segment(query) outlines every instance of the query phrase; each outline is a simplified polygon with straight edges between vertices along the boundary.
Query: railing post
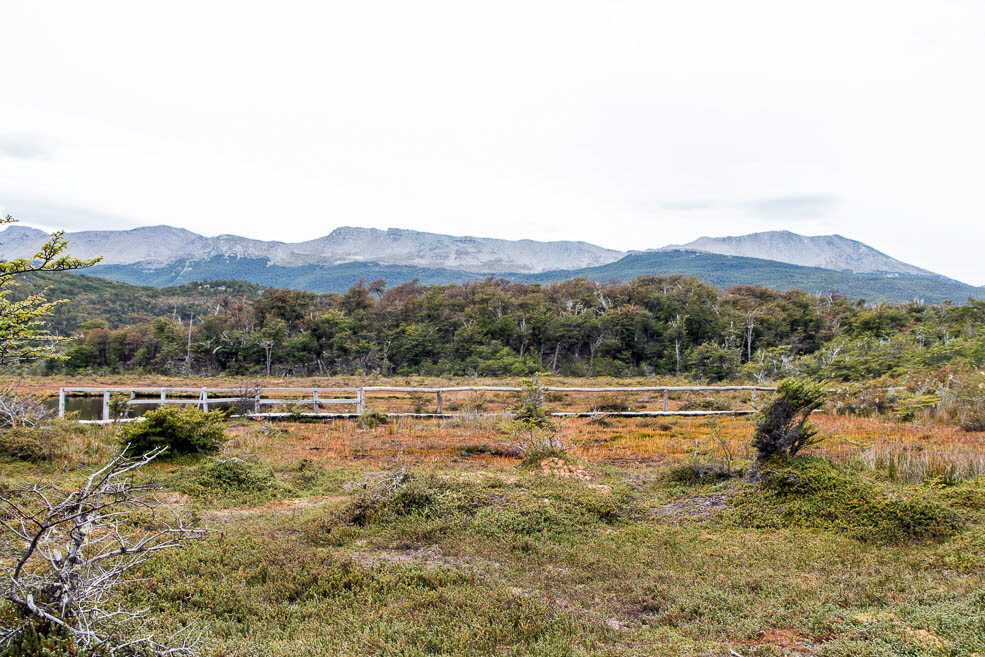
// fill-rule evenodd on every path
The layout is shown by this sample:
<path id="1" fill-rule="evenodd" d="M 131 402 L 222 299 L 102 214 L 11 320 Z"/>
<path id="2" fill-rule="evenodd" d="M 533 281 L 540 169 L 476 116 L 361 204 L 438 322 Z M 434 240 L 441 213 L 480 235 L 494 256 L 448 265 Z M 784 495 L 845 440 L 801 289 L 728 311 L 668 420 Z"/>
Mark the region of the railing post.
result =
<path id="1" fill-rule="evenodd" d="M 261 409 L 261 400 L 262 388 L 257 388 L 255 395 L 254 402 L 254 413 L 260 413 Z"/>
<path id="2" fill-rule="evenodd" d="M 357 394 L 357 402 L 356 407 L 357 413 L 362 414 L 365 409 L 365 393 L 364 388 L 360 387 Z"/>
<path id="3" fill-rule="evenodd" d="M 66 408 L 66 393 L 64 388 L 60 388 L 59 391 L 58 414 L 58 418 L 63 418 L 65 414 Z"/>
<path id="4" fill-rule="evenodd" d="M 318 391 L 316 388 L 313 392 L 313 413 L 319 413 L 319 408 Z"/>
<path id="5" fill-rule="evenodd" d="M 110 390 L 104 390 L 103 393 L 102 416 L 103 421 L 110 421 Z"/>
<path id="6" fill-rule="evenodd" d="M 209 411 L 208 396 L 207 389 L 202 387 L 201 395 L 202 409 L 205 413 Z"/>
<path id="7" fill-rule="evenodd" d="M 665 412 L 669 411 L 669 391 L 665 390 L 663 392 L 663 411 Z"/>
<path id="8" fill-rule="evenodd" d="M 438 390 L 436 394 L 436 414 L 442 414 L 443 410 L 443 404 L 442 391 Z"/>
<path id="9" fill-rule="evenodd" d="M 166 400 L 167 396 L 167 389 L 163 387 L 160 393 L 160 401 L 162 406 L 163 406 Z"/>

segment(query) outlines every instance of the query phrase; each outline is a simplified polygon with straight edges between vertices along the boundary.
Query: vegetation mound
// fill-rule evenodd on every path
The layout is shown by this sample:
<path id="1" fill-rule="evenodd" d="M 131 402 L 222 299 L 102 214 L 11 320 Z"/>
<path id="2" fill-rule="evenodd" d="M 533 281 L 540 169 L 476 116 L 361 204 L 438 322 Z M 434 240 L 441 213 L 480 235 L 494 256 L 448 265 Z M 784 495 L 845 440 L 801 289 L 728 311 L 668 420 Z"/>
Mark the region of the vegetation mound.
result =
<path id="1" fill-rule="evenodd" d="M 896 488 L 867 479 L 859 473 L 837 467 L 821 459 L 794 459 L 782 464 L 770 463 L 765 467 L 761 481 L 749 485 L 736 496 L 726 517 L 736 525 L 755 528 L 815 528 L 838 532 L 862 540 L 885 541 L 946 536 L 957 530 L 960 523 L 954 508 L 927 489 L 919 490 Z"/>
<path id="2" fill-rule="evenodd" d="M 385 481 L 363 490 L 339 512 L 337 519 L 344 524 L 360 526 L 383 522 L 409 516 L 432 518 L 473 511 L 484 503 L 484 497 L 476 486 L 446 480 L 433 476 L 416 476 L 404 471 L 399 471 L 387 477 Z"/>
<path id="3" fill-rule="evenodd" d="M 53 458 L 55 447 L 51 433 L 43 428 L 35 427 L 18 427 L 0 431 L 0 457 L 38 463 L 48 462 Z"/>
<path id="4" fill-rule="evenodd" d="M 163 447 L 167 448 L 166 455 L 193 454 L 213 454 L 219 451 L 226 439 L 224 424 L 226 416 L 222 411 L 204 412 L 192 407 L 165 406 L 146 413 L 141 421 L 122 426 L 120 433 L 121 444 L 129 446 L 130 451 L 134 453 L 145 453 Z"/>
<path id="5" fill-rule="evenodd" d="M 194 469 L 183 478 L 178 487 L 180 492 L 202 500 L 216 501 L 218 497 L 229 504 L 259 504 L 279 497 L 288 490 L 277 480 L 271 467 L 265 463 L 235 459 L 210 461 Z"/>

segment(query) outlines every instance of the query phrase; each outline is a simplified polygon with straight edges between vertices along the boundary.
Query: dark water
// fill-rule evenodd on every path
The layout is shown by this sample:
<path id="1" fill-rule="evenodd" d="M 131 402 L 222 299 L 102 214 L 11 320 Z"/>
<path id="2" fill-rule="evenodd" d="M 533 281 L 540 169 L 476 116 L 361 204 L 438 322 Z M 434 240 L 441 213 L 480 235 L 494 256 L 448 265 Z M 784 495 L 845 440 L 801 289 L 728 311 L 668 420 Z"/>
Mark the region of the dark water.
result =
<path id="1" fill-rule="evenodd" d="M 97 420 L 102 419 L 102 409 L 103 401 L 101 396 L 95 397 L 79 397 L 67 396 L 66 401 L 66 413 L 77 413 L 76 419 L 83 420 Z M 159 403 L 142 404 L 130 405 L 127 417 L 137 417 L 149 411 L 161 407 Z M 216 410 L 230 408 L 236 404 L 228 403 L 209 403 L 209 410 Z M 58 408 L 58 398 L 45 400 L 45 406 L 56 412 Z M 189 400 L 189 404 L 194 404 L 196 400 Z M 175 404 L 166 404 L 170 406 Z"/>

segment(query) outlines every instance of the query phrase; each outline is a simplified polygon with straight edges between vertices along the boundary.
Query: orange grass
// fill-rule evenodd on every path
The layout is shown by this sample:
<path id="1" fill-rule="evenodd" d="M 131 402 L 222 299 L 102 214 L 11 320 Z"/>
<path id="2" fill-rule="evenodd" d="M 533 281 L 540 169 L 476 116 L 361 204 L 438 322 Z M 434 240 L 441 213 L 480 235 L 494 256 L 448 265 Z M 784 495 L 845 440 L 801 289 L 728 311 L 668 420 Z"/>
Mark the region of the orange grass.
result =
<path id="1" fill-rule="evenodd" d="M 232 451 L 255 454 L 268 461 L 286 466 L 306 459 L 326 464 L 346 465 L 373 470 L 394 465 L 440 465 L 458 464 L 498 470 L 515 468 L 518 458 L 508 454 L 515 447 L 493 419 L 453 420 L 426 420 L 394 417 L 389 424 L 362 429 L 352 420 L 331 420 L 320 422 L 241 423 L 232 429 L 233 438 L 229 446 Z M 609 418 L 604 425 L 583 417 L 562 421 L 563 439 L 573 455 L 591 465 L 615 465 L 632 468 L 691 461 L 730 460 L 737 464 L 752 457 L 749 441 L 753 427 L 749 417 L 730 418 L 659 417 L 653 418 Z M 948 462 L 985 464 L 985 434 L 968 433 L 955 428 L 906 424 L 875 418 L 851 418 L 817 414 L 813 420 L 825 441 L 809 449 L 807 453 L 842 462 L 856 461 L 880 468 L 886 454 L 925 452 Z M 486 445 L 503 455 L 466 455 L 464 447 Z"/>

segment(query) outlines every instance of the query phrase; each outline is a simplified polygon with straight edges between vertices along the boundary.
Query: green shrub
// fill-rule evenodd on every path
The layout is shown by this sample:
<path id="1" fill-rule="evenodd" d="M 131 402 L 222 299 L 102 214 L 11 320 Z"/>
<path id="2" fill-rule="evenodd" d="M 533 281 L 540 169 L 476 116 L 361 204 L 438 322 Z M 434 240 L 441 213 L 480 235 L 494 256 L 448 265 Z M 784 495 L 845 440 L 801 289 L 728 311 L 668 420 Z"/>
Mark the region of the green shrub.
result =
<path id="1" fill-rule="evenodd" d="M 941 545 L 931 556 L 930 560 L 933 565 L 952 569 L 963 572 L 980 572 L 985 570 L 985 534 L 978 527 L 964 532 Z"/>
<path id="2" fill-rule="evenodd" d="M 518 448 L 508 445 L 481 443 L 462 446 L 458 450 L 458 455 L 464 457 L 487 455 L 505 458 L 520 458 L 524 455 Z"/>
<path id="3" fill-rule="evenodd" d="M 217 461 L 210 461 L 200 466 L 184 477 L 178 487 L 181 492 L 196 498 L 211 501 L 221 500 L 235 504 L 256 504 L 278 498 L 289 491 L 276 478 L 272 468 L 265 463 L 235 459 Z"/>
<path id="4" fill-rule="evenodd" d="M 938 492 L 939 497 L 955 507 L 970 512 L 985 513 L 985 475 L 952 485 L 944 485 Z"/>
<path id="5" fill-rule="evenodd" d="M 473 485 L 451 482 L 432 476 L 417 477 L 403 470 L 389 475 L 385 480 L 363 490 L 338 513 L 337 520 L 345 524 L 362 526 L 408 516 L 427 517 L 438 517 L 455 513 L 472 512 L 484 503 L 484 496 Z"/>
<path id="6" fill-rule="evenodd" d="M 728 464 L 721 462 L 700 462 L 696 461 L 670 467 L 667 472 L 667 477 L 671 482 L 692 486 L 707 483 L 714 483 L 737 477 L 740 473 L 732 469 Z"/>
<path id="7" fill-rule="evenodd" d="M 629 403 L 625 398 L 612 395 L 605 395 L 598 398 L 591 406 L 590 412 L 605 412 L 616 413 L 629 412 L 631 409 Z"/>
<path id="8" fill-rule="evenodd" d="M 0 657 L 76 657 L 80 654 L 74 641 L 56 626 L 52 624 L 45 625 L 38 621 L 32 620 L 28 625 L 23 633 L 4 649 L 0 650 Z M 25 619 L 15 616 L 13 620 L 4 623 L 5 628 L 9 623 L 18 625 Z M 98 657 L 107 653 L 99 652 L 92 657 Z"/>
<path id="9" fill-rule="evenodd" d="M 546 499 L 526 499 L 502 508 L 492 507 L 481 509 L 473 521 L 475 530 L 481 534 L 502 539 L 509 539 L 517 536 L 546 538 L 563 536 L 569 534 L 584 524 L 595 523 L 594 519 L 590 520 L 567 505 Z"/>
<path id="10" fill-rule="evenodd" d="M 49 462 L 53 457 L 55 450 L 51 433 L 46 427 L 33 427 L 24 426 L 0 431 L 0 457 L 10 458 L 35 463 Z"/>
<path id="11" fill-rule="evenodd" d="M 123 426 L 120 431 L 120 440 L 123 445 L 128 445 L 131 452 L 145 453 L 161 447 L 167 447 L 166 455 L 191 454 L 201 453 L 210 454 L 218 452 L 227 438 L 223 426 L 226 416 L 222 411 L 203 412 L 193 407 L 166 406 L 149 412 L 144 415 L 142 421 L 133 422 Z"/>
<path id="12" fill-rule="evenodd" d="M 903 488 L 877 484 L 859 473 L 836 467 L 821 459 L 794 459 L 787 462 L 770 462 L 764 469 L 763 477 L 758 483 L 750 484 L 732 500 L 731 508 L 724 517 L 741 526 L 759 528 L 803 527 L 831 530 L 863 540 L 892 540 L 946 536 L 954 532 L 960 524 L 954 509 L 927 488 Z"/>
<path id="13" fill-rule="evenodd" d="M 727 411 L 731 409 L 731 405 L 728 401 L 716 396 L 703 396 L 696 399 L 689 397 L 680 405 L 679 410 L 686 411 Z"/>
<path id="14" fill-rule="evenodd" d="M 356 421 L 357 427 L 365 429 L 372 429 L 382 425 L 388 424 L 390 418 L 384 413 L 373 410 L 366 410 L 360 414 Z"/>

